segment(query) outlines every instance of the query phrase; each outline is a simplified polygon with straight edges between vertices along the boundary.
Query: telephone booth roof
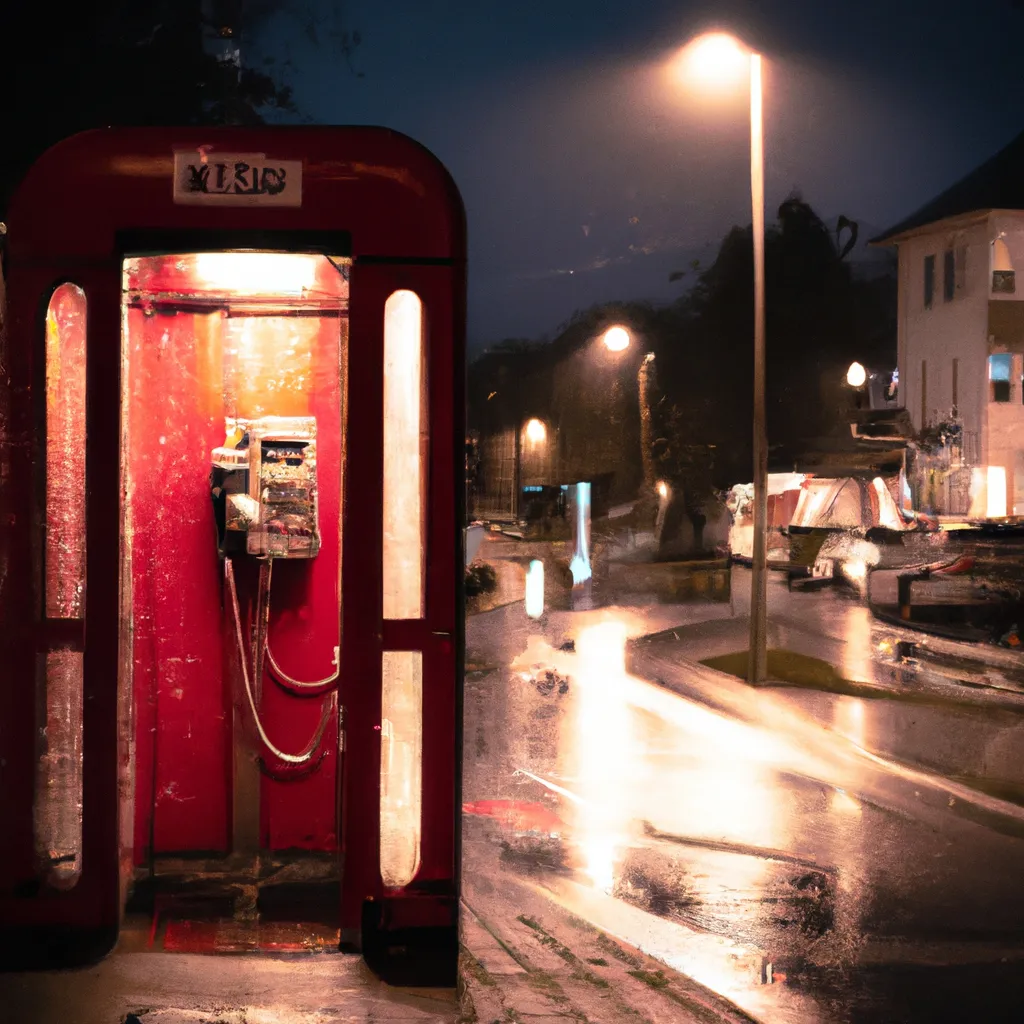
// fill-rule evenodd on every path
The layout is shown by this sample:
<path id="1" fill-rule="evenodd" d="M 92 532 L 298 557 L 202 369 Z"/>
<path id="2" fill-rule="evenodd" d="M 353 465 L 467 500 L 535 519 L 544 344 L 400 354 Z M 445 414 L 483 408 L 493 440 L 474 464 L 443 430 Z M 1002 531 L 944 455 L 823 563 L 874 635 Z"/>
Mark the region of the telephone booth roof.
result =
<path id="1" fill-rule="evenodd" d="M 265 248 L 287 248 L 321 250 L 330 235 L 331 254 L 415 262 L 462 262 L 465 258 L 465 222 L 461 198 L 449 173 L 429 151 L 406 136 L 382 127 L 265 127 L 106 128 L 79 133 L 52 147 L 33 164 L 12 201 L 8 217 L 11 266 L 68 260 L 103 262 L 118 258 L 136 236 L 171 251 L 178 246 L 177 239 L 219 236 L 221 247 L 251 248 L 254 229 L 276 240 Z M 256 200 L 228 205 L 183 202 L 177 185 L 176 155 L 216 163 L 218 155 L 255 154 L 271 165 L 301 166 L 301 202 L 277 205 Z M 248 239 L 245 245 L 222 244 L 236 232 Z"/>

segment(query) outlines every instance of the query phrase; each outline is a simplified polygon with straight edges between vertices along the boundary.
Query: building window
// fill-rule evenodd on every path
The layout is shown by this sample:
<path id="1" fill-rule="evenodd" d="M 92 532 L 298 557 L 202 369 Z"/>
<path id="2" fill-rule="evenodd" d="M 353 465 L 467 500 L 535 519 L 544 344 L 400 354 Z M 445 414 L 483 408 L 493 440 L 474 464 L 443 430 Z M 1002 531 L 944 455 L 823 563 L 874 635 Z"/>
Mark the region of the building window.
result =
<path id="1" fill-rule="evenodd" d="M 955 271 L 956 267 L 955 252 L 951 249 L 944 252 L 943 273 L 943 298 L 945 302 L 949 302 L 953 300 L 955 293 Z"/>
<path id="2" fill-rule="evenodd" d="M 935 279 L 935 255 L 927 255 L 924 261 L 924 309 L 930 309 L 933 303 Z"/>
<path id="3" fill-rule="evenodd" d="M 956 282 L 955 286 L 957 291 L 962 293 L 966 288 L 967 245 L 959 245 L 956 250 Z"/>
<path id="4" fill-rule="evenodd" d="M 988 373 L 990 384 L 990 397 L 993 402 L 1005 403 L 1010 401 L 1011 393 L 1012 354 L 1007 353 L 989 355 L 988 362 Z"/>
<path id="5" fill-rule="evenodd" d="M 992 294 L 1015 294 L 1015 272 L 1011 261 L 1008 247 L 1003 239 L 997 237 L 992 244 L 991 261 L 992 275 Z"/>

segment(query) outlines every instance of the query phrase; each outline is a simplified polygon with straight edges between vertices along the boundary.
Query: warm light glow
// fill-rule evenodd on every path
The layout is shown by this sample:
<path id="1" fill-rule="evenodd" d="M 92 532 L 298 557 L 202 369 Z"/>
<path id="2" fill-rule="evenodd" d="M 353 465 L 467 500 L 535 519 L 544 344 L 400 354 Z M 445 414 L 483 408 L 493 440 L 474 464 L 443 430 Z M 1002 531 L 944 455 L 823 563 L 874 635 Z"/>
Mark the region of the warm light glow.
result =
<path id="1" fill-rule="evenodd" d="M 83 289 L 67 282 L 56 289 L 50 300 L 46 316 L 46 368 L 45 372 L 46 420 L 45 603 L 45 612 L 48 618 L 77 619 L 84 615 L 86 581 L 85 576 L 86 535 L 85 512 L 86 299 Z"/>
<path id="2" fill-rule="evenodd" d="M 527 439 L 530 443 L 535 445 L 543 443 L 546 439 L 546 428 L 544 423 L 540 420 L 536 418 L 532 418 L 527 423 L 525 429 L 525 434 Z"/>
<path id="3" fill-rule="evenodd" d="M 416 875 L 420 860 L 422 787 L 422 692 L 423 688 L 422 653 L 417 651 L 390 651 L 383 653 L 380 787 L 380 874 L 385 887 L 396 888 L 408 885 Z"/>
<path id="4" fill-rule="evenodd" d="M 661 499 L 667 499 L 669 492 L 669 487 L 665 481 L 659 481 L 656 486 L 657 487 L 657 491 Z"/>
<path id="5" fill-rule="evenodd" d="M 253 252 L 213 252 L 195 254 L 195 275 L 211 290 L 250 296 L 265 293 L 276 295 L 300 296 L 314 286 L 318 264 L 322 257 L 308 254 Z"/>
<path id="6" fill-rule="evenodd" d="M 862 810 L 860 802 L 848 794 L 845 790 L 836 788 L 832 793 L 831 802 L 831 810 L 841 813 L 854 816 L 860 816 Z"/>
<path id="7" fill-rule="evenodd" d="M 986 518 L 1002 518 L 1007 516 L 1007 488 L 1006 469 L 1001 466 L 987 466 L 987 485 Z"/>
<path id="8" fill-rule="evenodd" d="M 996 273 L 1012 273 L 1014 269 L 1008 246 L 1002 236 L 992 242 L 992 271 Z"/>
<path id="9" fill-rule="evenodd" d="M 865 367 L 858 362 L 853 362 L 848 370 L 846 378 L 848 385 L 854 388 L 860 388 L 865 384 L 867 377 Z"/>
<path id="10" fill-rule="evenodd" d="M 612 352 L 619 352 L 623 351 L 629 347 L 631 340 L 630 332 L 626 328 L 617 325 L 609 328 L 604 332 L 602 340 L 606 348 Z"/>
<path id="11" fill-rule="evenodd" d="M 532 560 L 527 571 L 525 586 L 525 606 L 527 615 L 532 618 L 540 618 L 544 611 L 544 563 L 539 560 Z"/>
<path id="12" fill-rule="evenodd" d="M 863 560 L 852 560 L 844 563 L 842 569 L 845 575 L 852 581 L 859 584 L 863 583 L 867 575 L 867 566 Z"/>
<path id="13" fill-rule="evenodd" d="M 679 55 L 677 67 L 682 77 L 688 78 L 699 86 L 720 88 L 736 84 L 745 80 L 749 69 L 750 53 L 736 38 L 726 33 L 715 32 L 703 35 L 695 39 L 684 48 Z"/>
<path id="14" fill-rule="evenodd" d="M 425 509 L 425 395 L 423 363 L 423 313 L 420 298 L 410 290 L 394 292 L 386 301 L 384 313 L 383 552 L 383 614 L 386 619 L 420 619 L 423 614 L 424 591 Z"/>

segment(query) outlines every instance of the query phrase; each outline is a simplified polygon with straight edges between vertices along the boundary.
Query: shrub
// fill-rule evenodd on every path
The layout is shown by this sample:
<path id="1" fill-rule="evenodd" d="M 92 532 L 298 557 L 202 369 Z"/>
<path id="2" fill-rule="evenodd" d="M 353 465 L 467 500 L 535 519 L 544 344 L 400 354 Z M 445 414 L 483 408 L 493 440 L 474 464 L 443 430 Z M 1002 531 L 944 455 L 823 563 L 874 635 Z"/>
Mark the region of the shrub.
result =
<path id="1" fill-rule="evenodd" d="M 494 569 L 491 565 L 480 563 L 467 568 L 465 576 L 465 595 L 470 598 L 493 592 L 497 586 L 497 577 Z"/>

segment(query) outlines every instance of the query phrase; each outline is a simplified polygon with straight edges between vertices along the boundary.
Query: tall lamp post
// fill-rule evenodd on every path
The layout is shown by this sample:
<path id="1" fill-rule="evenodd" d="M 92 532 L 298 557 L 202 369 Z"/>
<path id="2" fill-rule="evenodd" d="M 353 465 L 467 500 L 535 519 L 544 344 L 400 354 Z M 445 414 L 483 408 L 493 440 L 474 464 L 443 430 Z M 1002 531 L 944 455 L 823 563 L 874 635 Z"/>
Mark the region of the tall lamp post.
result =
<path id="1" fill-rule="evenodd" d="M 750 166 L 754 271 L 754 335 L 753 412 L 754 510 L 748 681 L 761 684 L 767 677 L 767 442 L 765 401 L 764 164 L 763 149 L 762 56 L 747 49 L 736 38 L 724 33 L 712 33 L 696 38 L 682 51 L 682 69 L 701 83 L 724 84 L 737 81 L 749 67 L 750 129 Z"/>
<path id="2" fill-rule="evenodd" d="M 653 490 L 655 481 L 651 451 L 652 431 L 650 408 L 650 392 L 655 354 L 649 351 L 644 357 L 637 371 L 637 383 L 641 436 L 641 450 L 644 486 Z M 632 333 L 623 325 L 613 325 L 602 334 L 601 340 L 608 351 L 614 354 L 624 352 L 632 344 Z"/>

